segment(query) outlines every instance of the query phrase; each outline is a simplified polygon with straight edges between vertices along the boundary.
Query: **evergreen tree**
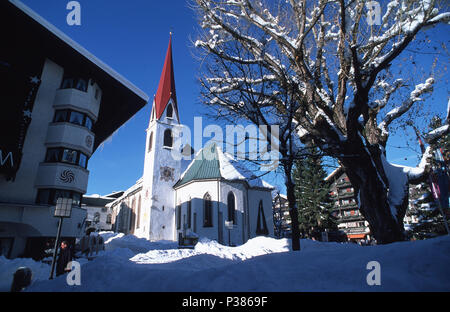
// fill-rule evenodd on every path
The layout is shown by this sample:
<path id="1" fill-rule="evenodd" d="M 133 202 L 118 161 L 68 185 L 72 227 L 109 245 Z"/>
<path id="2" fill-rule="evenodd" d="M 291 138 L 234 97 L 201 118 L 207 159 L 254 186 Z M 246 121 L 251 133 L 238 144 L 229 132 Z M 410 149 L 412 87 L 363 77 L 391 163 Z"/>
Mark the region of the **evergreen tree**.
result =
<path id="1" fill-rule="evenodd" d="M 337 228 L 335 219 L 331 215 L 333 205 L 329 193 L 329 185 L 325 180 L 327 174 L 323 167 L 322 159 L 317 148 L 309 148 L 308 156 L 304 158 L 297 160 L 293 174 L 293 178 L 295 182 L 295 194 L 297 203 L 299 226 L 300 231 L 303 237 L 314 237 L 317 239 L 322 231 L 326 229 L 333 230 Z"/>

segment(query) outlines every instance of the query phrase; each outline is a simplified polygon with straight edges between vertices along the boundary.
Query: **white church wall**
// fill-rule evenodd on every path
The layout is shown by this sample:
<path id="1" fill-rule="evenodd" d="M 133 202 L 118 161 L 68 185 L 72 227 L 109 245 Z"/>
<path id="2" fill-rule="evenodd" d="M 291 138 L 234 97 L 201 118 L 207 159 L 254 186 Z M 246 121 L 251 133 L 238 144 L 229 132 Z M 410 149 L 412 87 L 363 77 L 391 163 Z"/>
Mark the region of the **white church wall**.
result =
<path id="1" fill-rule="evenodd" d="M 268 236 L 274 237 L 273 224 L 272 202 L 272 198 L 270 190 L 256 189 L 249 189 L 249 195 L 250 225 L 250 237 L 252 238 L 256 236 L 257 222 L 258 215 L 258 211 L 260 200 L 262 200 L 263 204 L 264 215 L 266 220 L 267 228 L 269 233 Z"/>
<path id="2" fill-rule="evenodd" d="M 247 189 L 244 183 L 223 181 L 221 183 L 221 197 L 223 214 L 224 218 L 224 222 L 229 219 L 228 212 L 228 195 L 231 191 L 235 198 L 235 224 L 231 230 L 229 230 L 223 225 L 223 231 L 226 245 L 239 245 L 245 243 L 247 240 L 247 234 L 246 236 L 247 228 L 246 224 L 247 218 L 247 213 L 246 215 L 247 207 Z"/>
<path id="3" fill-rule="evenodd" d="M 219 210 L 218 181 L 198 181 L 184 185 L 176 191 L 176 201 L 177 205 L 182 205 L 181 212 L 182 210 L 181 221 L 185 218 L 187 219 L 186 212 L 187 214 L 187 204 L 189 200 L 192 200 L 192 219 L 191 230 L 197 233 L 198 236 L 205 237 L 219 241 L 218 224 Z M 204 227 L 204 203 L 203 198 L 207 193 L 210 195 L 212 203 L 212 227 Z M 178 238 L 178 233 L 174 235 Z M 182 224 L 180 231 L 183 229 Z M 194 219 L 194 213 L 196 217 Z M 175 227 L 176 232 L 178 232 Z"/>

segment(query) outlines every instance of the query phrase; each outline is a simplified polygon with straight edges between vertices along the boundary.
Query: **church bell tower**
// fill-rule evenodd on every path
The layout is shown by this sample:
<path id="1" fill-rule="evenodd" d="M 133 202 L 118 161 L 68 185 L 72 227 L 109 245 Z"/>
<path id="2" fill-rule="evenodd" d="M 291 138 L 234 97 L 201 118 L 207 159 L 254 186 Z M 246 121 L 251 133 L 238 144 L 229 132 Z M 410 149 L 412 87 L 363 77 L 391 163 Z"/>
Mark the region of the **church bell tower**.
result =
<path id="1" fill-rule="evenodd" d="M 146 140 L 145 157 L 142 187 L 144 213 L 143 220 L 146 224 L 144 232 L 139 235 L 152 240 L 175 240 L 175 199 L 173 186 L 180 177 L 180 160 L 174 159 L 172 152 L 175 143 L 174 132 L 180 124 L 177 102 L 172 55 L 172 35 L 170 35 L 169 43 L 161 76 L 156 94 L 153 101 L 149 125 L 146 131 Z"/>

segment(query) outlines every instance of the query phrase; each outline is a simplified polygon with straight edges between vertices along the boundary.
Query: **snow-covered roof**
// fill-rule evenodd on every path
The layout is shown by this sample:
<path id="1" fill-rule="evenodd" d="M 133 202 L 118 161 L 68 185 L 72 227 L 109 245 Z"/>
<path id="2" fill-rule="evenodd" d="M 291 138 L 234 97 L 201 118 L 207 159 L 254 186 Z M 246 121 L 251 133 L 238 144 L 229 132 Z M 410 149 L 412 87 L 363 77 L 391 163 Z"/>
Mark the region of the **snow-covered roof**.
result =
<path id="1" fill-rule="evenodd" d="M 337 174 L 343 170 L 342 166 L 340 166 L 337 168 L 325 178 L 325 181 L 328 181 Z"/>
<path id="2" fill-rule="evenodd" d="M 236 161 L 230 154 L 222 152 L 224 151 L 214 143 L 211 143 L 198 152 L 193 160 L 182 174 L 179 180 L 174 187 L 176 188 L 195 180 L 223 179 L 229 181 L 244 181 L 252 188 L 260 188 L 273 189 L 273 186 L 255 175 L 254 173 L 244 166 L 243 162 Z"/>

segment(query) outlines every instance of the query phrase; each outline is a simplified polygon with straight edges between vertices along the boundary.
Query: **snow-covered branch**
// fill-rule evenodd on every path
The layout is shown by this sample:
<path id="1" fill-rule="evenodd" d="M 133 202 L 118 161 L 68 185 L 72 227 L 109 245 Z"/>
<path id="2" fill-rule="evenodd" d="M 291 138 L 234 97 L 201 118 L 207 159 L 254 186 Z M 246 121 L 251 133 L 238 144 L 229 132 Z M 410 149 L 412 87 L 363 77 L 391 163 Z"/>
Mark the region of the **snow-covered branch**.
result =
<path id="1" fill-rule="evenodd" d="M 400 117 L 410 109 L 415 102 L 422 100 L 420 96 L 426 93 L 430 93 L 433 89 L 433 85 L 435 81 L 434 78 L 431 77 L 426 80 L 426 83 L 418 84 L 415 88 L 411 93 L 409 98 L 403 102 L 400 106 L 396 107 L 387 113 L 378 127 L 382 131 L 382 135 L 386 141 L 388 134 L 388 128 L 391 123 L 396 119 Z"/>

